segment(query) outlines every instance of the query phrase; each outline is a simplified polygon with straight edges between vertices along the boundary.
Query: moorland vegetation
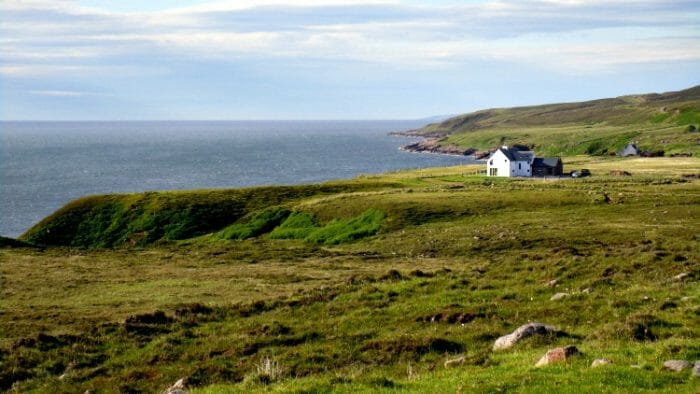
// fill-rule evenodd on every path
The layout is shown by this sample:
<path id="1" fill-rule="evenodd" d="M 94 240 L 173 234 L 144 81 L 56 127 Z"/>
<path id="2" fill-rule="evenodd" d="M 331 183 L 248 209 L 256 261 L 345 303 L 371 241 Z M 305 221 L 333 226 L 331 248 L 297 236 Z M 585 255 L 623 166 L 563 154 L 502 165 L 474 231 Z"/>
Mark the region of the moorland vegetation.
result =
<path id="1" fill-rule="evenodd" d="M 266 392 L 652 392 L 695 393 L 700 381 L 687 369 L 677 373 L 665 370 L 662 362 L 671 359 L 700 360 L 700 219 L 700 161 L 695 158 L 642 158 L 626 159 L 566 157 L 566 169 L 589 167 L 593 176 L 580 179 L 494 179 L 472 174 L 477 167 L 469 166 L 402 171 L 316 185 L 223 190 L 95 196 L 75 201 L 29 230 L 19 241 L 4 240 L 0 253 L 2 285 L 0 303 L 0 389 L 31 392 L 160 392 L 182 377 L 191 393 Z M 493 351 L 494 340 L 533 320 L 556 327 L 556 334 L 531 337 L 507 350 Z M 582 352 L 563 363 L 536 368 L 535 364 L 549 348 L 574 344 Z M 608 358 L 613 363 L 592 369 L 593 359 Z M 631 172 L 631 176 L 607 175 L 618 168 Z"/>

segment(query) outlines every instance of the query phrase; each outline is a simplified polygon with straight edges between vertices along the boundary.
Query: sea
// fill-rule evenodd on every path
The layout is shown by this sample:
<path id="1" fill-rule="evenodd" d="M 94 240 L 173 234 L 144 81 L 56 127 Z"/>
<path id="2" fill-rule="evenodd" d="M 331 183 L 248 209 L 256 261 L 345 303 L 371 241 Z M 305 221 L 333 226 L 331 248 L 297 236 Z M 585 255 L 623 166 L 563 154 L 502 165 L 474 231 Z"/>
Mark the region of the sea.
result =
<path id="1" fill-rule="evenodd" d="M 423 126 L 425 122 L 417 121 L 186 121 L 116 122 L 16 122 L 2 121 L 0 125 L 0 236 L 17 237 L 36 223 L 70 201 L 85 195 L 183 189 L 230 188 L 263 185 L 283 185 L 313 183 L 403 169 L 456 165 L 474 162 L 469 157 L 407 152 L 400 150 L 400 146 L 416 140 L 412 138 L 391 136 L 389 132 L 407 130 Z"/>

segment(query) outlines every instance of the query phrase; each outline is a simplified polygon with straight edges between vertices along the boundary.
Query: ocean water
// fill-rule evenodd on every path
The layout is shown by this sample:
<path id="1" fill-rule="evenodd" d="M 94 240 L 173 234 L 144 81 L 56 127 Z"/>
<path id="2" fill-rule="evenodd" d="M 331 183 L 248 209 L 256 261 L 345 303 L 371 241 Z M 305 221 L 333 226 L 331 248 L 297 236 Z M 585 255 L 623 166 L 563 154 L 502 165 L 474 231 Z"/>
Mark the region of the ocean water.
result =
<path id="1" fill-rule="evenodd" d="M 397 149 L 412 139 L 390 136 L 389 132 L 421 127 L 422 123 L 414 121 L 245 121 L 203 122 L 0 122 L 0 235 L 16 237 L 40 220 L 73 199 L 90 194 L 159 190 L 236 187 L 260 185 L 310 183 L 400 169 L 453 165 L 470 162 L 470 158 L 442 155 L 409 153 Z"/>

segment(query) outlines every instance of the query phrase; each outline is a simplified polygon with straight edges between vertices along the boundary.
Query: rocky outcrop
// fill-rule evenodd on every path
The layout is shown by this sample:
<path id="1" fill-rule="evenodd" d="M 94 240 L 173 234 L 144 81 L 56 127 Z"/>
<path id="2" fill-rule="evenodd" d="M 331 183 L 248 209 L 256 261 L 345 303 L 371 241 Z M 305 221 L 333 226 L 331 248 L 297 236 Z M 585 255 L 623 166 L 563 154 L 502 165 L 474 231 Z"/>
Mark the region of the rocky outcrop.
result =
<path id="1" fill-rule="evenodd" d="M 537 367 L 543 366 L 555 363 L 559 363 L 564 362 L 568 360 L 572 357 L 580 354 L 579 350 L 574 346 L 567 346 L 565 347 L 560 347 L 548 350 L 547 352 L 536 364 Z"/>
<path id="2" fill-rule="evenodd" d="M 453 145 L 441 145 L 439 139 L 424 139 L 414 143 L 402 146 L 401 149 L 406 151 L 413 152 L 435 153 L 440 154 L 445 154 L 463 156 L 472 156 L 477 159 L 482 159 L 490 155 L 490 151 L 483 152 L 473 148 L 463 148 Z"/>
<path id="3" fill-rule="evenodd" d="M 557 331 L 554 327 L 535 322 L 529 323 L 519 327 L 510 334 L 498 338 L 493 345 L 493 350 L 500 350 L 509 349 L 519 342 L 533 335 L 552 335 L 557 333 Z"/>

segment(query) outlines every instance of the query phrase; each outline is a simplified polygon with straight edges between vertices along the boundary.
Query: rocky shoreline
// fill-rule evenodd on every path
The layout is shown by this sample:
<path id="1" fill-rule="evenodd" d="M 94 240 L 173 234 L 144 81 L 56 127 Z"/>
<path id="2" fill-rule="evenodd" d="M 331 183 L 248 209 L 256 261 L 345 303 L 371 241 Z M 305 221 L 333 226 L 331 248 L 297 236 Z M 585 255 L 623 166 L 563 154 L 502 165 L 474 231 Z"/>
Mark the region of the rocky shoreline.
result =
<path id="1" fill-rule="evenodd" d="M 441 138 L 426 138 L 416 142 L 401 146 L 400 149 L 409 152 L 442 154 L 462 156 L 471 156 L 477 160 L 482 160 L 489 156 L 492 152 L 490 151 L 480 151 L 474 148 L 464 148 L 453 145 L 440 145 Z M 398 133 L 393 133 L 393 135 L 416 137 L 415 135 Z"/>

